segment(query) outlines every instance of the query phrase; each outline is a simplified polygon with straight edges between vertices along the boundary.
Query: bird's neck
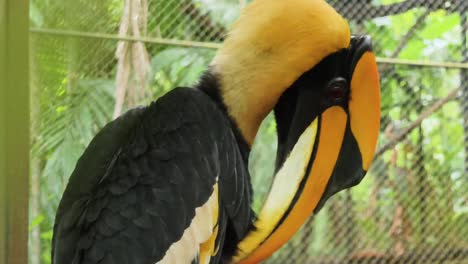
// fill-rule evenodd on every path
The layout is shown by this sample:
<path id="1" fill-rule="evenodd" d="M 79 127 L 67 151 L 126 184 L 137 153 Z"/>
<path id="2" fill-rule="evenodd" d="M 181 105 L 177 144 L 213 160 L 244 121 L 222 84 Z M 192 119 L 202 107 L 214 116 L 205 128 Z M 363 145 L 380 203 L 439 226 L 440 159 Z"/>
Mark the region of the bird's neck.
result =
<path id="1" fill-rule="evenodd" d="M 241 130 L 239 126 L 239 122 L 229 114 L 228 106 L 227 106 L 222 97 L 220 86 L 220 81 L 219 76 L 212 71 L 211 68 L 204 73 L 199 82 L 196 88 L 202 91 L 209 96 L 212 100 L 227 117 L 231 124 L 232 129 L 240 150 L 243 160 L 246 165 L 248 164 L 248 160 L 251 148 L 251 142 L 247 141 L 245 135 Z"/>
<path id="2" fill-rule="evenodd" d="M 237 59 L 233 59 L 230 54 L 218 53 L 211 64 L 210 73 L 216 77 L 218 84 L 216 89 L 223 104 L 226 108 L 227 114 L 235 123 L 243 137 L 249 146 L 252 146 L 260 126 L 262 122 L 274 107 L 283 92 L 293 81 L 297 76 L 286 73 L 284 69 L 277 68 L 269 69 L 263 69 L 258 65 L 249 57 L 242 58 L 243 54 L 239 54 Z"/>
<path id="3" fill-rule="evenodd" d="M 236 62 L 226 65 L 212 64 L 208 70 L 202 77 L 197 87 L 209 95 L 226 113 L 239 133 L 243 140 L 250 148 L 253 144 L 257 133 L 262 122 L 273 108 L 285 88 L 277 89 L 274 87 L 282 86 L 286 86 L 286 82 L 284 85 L 278 84 L 279 80 L 270 76 L 266 76 L 257 70 L 253 80 L 246 72 L 246 67 L 235 66 Z"/>

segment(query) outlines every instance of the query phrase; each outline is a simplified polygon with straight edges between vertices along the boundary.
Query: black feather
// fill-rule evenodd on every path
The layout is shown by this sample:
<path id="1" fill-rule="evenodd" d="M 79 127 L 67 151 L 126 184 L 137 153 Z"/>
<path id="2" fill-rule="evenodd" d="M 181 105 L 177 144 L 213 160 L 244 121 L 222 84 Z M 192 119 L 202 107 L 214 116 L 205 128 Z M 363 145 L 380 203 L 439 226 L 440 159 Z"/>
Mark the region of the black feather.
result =
<path id="1" fill-rule="evenodd" d="M 247 166 L 248 147 L 240 139 L 238 131 L 223 109 L 201 90 L 180 88 L 172 91 L 147 107 L 132 110 L 109 124 L 96 135 L 79 161 L 71 177 L 58 209 L 54 230 L 52 260 L 54 264 L 71 263 L 113 263 L 117 264 L 136 263 L 155 263 L 163 258 L 170 246 L 179 240 L 195 216 L 195 209 L 205 204 L 213 192 L 213 187 L 218 179 L 220 201 L 217 244 L 220 248 L 213 261 L 230 258 L 237 243 L 252 226 L 253 216 L 251 209 L 251 189 Z"/>

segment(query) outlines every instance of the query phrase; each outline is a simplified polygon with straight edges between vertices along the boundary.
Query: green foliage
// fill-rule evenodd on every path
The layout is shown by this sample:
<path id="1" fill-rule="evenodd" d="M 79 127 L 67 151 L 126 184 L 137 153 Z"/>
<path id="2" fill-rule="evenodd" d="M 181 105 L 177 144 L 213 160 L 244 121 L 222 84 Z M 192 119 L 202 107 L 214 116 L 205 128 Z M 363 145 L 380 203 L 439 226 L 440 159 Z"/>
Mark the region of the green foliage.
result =
<path id="1" fill-rule="evenodd" d="M 48 101 L 48 105 L 43 105 L 42 126 L 40 130 L 40 137 L 44 140 L 39 140 L 33 149 L 33 155 L 43 157 L 44 161 L 41 176 L 41 190 L 43 194 L 41 200 L 42 210 L 45 214 L 33 220 L 34 224 L 39 224 L 45 232 L 41 236 L 45 248 L 44 252 L 50 251 L 51 229 L 60 197 L 56 193 L 62 193 L 77 160 L 98 129 L 110 121 L 113 105 L 113 83 L 108 80 L 90 80 L 82 79 L 75 82 L 76 87 L 64 87 L 69 82 L 65 80 L 57 89 L 56 100 Z"/>
<path id="2" fill-rule="evenodd" d="M 161 95 L 174 88 L 174 87 L 183 86 L 189 87 L 194 85 L 205 70 L 209 62 L 214 55 L 214 51 L 210 50 L 204 50 L 189 48 L 167 48 L 158 52 L 151 60 L 152 70 L 150 76 L 154 77 L 150 81 L 155 95 Z"/>

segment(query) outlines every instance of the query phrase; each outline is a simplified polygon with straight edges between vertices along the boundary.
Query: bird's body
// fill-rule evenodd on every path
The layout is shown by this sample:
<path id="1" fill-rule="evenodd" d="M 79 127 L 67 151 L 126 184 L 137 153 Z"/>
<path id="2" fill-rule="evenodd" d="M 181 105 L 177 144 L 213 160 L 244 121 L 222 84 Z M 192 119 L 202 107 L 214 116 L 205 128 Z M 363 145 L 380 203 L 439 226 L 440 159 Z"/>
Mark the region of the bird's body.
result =
<path id="1" fill-rule="evenodd" d="M 54 263 L 157 263 L 189 263 L 193 260 L 219 260 L 222 254 L 233 255 L 236 244 L 252 226 L 253 216 L 250 206 L 252 193 L 245 160 L 248 154 L 237 142 L 235 129 L 221 108 L 207 95 L 199 89 L 177 88 L 149 106 L 132 110 L 109 124 L 98 134 L 80 160 L 74 173 L 83 177 L 72 177 L 57 214 L 54 243 Z M 216 232 L 215 239 L 211 245 L 204 244 Z M 225 236 L 230 237 L 223 246 Z"/>
<path id="2" fill-rule="evenodd" d="M 56 264 L 139 263 L 143 264 L 164 263 L 174 264 L 197 263 L 257 263 L 267 258 L 288 241 L 310 215 L 318 212 L 327 199 L 336 193 L 359 183 L 370 166 L 377 142 L 380 120 L 380 98 L 378 74 L 370 38 L 366 36 L 352 36 L 345 20 L 323 0 L 255 0 L 246 8 L 195 88 L 176 88 L 149 106 L 132 110 L 106 126 L 93 140 L 77 164 L 60 203 L 54 227 L 52 262 Z M 248 169 L 249 152 L 261 122 L 273 110 L 277 125 L 278 144 L 276 171 L 271 190 L 257 217 L 251 209 L 252 191 Z"/>

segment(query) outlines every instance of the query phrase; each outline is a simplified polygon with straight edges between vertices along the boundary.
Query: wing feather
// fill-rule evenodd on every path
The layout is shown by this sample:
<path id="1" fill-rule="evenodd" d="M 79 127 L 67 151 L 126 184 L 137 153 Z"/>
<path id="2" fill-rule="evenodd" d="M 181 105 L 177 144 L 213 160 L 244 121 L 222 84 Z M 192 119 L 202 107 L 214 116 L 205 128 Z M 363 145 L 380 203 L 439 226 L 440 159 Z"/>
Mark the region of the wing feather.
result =
<path id="1" fill-rule="evenodd" d="M 58 208 L 54 230 L 52 259 L 55 264 L 68 263 L 155 263 L 164 259 L 169 251 L 168 259 L 178 257 L 170 249 L 175 246 L 189 247 L 193 241 L 200 244 L 211 238 L 217 225 L 216 246 L 222 245 L 228 223 L 235 223 L 235 237 L 239 238 L 246 233 L 253 217 L 250 207 L 251 195 L 246 164 L 240 162 L 242 158 L 228 119 L 202 92 L 191 89 L 175 89 L 148 107 L 135 109 L 109 124 L 96 135 L 78 162 Z M 220 195 L 216 195 L 216 206 L 212 202 L 215 186 L 219 180 Z M 222 249 L 210 260 L 219 261 Z M 215 208 L 217 217 L 207 221 L 212 218 Z"/>

